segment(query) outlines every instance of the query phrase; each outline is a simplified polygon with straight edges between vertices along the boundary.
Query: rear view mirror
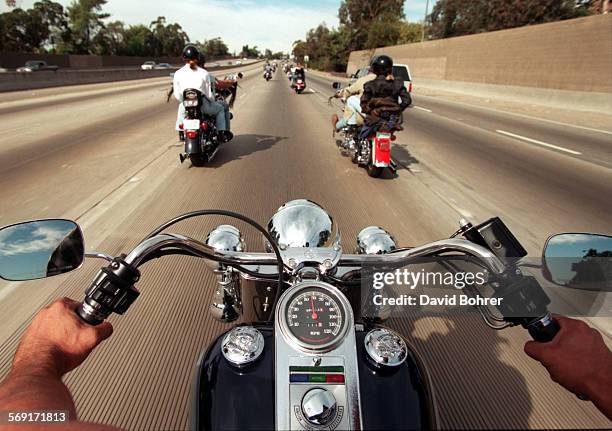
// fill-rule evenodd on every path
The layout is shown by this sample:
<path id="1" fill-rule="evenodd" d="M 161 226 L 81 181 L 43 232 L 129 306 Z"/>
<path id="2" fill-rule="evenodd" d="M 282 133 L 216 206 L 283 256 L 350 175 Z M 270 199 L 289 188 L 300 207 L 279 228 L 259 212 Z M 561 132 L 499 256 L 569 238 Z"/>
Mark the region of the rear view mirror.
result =
<path id="1" fill-rule="evenodd" d="M 575 233 L 566 233 L 553 236 L 547 241 L 543 254 L 544 268 L 544 276 L 550 281 L 558 285 L 579 289 L 603 291 L 612 291 L 612 237 L 603 235 Z"/>
<path id="2" fill-rule="evenodd" d="M 341 88 L 342 86 L 340 82 L 333 82 L 332 84 L 332 88 L 336 89 L 337 90 Z"/>
<path id="3" fill-rule="evenodd" d="M 44 278 L 69 272 L 77 268 L 82 264 L 84 257 L 84 242 L 82 233 L 78 225 L 72 221 L 61 219 L 53 219 L 21 223 L 5 227 L 0 230 L 0 278 L 11 281 L 20 281 Z"/>

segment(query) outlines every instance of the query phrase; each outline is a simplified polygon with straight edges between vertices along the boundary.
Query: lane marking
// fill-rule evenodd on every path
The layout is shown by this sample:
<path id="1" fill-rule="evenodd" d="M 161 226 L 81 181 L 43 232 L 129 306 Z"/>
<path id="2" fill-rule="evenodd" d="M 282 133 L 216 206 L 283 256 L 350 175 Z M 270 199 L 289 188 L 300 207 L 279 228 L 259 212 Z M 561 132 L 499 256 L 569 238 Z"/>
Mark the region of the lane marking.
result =
<path id="1" fill-rule="evenodd" d="M 523 114 L 490 107 L 483 106 L 457 101 L 452 101 L 442 98 L 437 101 L 441 100 L 449 104 L 463 105 L 474 109 L 480 109 L 486 111 L 491 111 L 507 115 L 515 116 L 535 121 L 540 121 L 558 125 L 568 127 L 580 129 L 605 134 L 612 135 L 612 131 L 600 129 L 557 121 Z M 428 98 L 436 100 L 437 99 L 433 96 L 420 95 L 420 97 Z"/>
<path id="2" fill-rule="evenodd" d="M 580 155 L 583 153 L 569 149 L 544 142 L 505 131 L 501 130 L 496 130 L 496 132 L 507 136 L 525 141 L 550 148 L 565 152 L 575 155 Z"/>
<path id="3" fill-rule="evenodd" d="M 418 106 L 415 105 L 414 108 L 430 113 L 434 112 L 433 111 L 426 108 L 425 108 Z"/>

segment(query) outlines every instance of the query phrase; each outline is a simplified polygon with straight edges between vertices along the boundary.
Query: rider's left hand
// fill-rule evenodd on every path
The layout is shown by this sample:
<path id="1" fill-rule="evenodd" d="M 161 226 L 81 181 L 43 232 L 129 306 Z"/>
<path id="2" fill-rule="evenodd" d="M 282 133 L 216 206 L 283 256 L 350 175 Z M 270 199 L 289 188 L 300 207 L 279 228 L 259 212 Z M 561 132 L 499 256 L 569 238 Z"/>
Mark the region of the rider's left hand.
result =
<path id="1" fill-rule="evenodd" d="M 112 334 L 113 328 L 109 322 L 105 322 L 97 326 L 92 326 L 84 322 L 76 313 L 80 303 L 68 298 L 62 298 L 42 309 L 36 316 L 22 338 L 13 361 L 13 371 L 23 371 L 31 375 L 41 374 L 59 377 L 79 366 L 86 359 L 93 349 Z"/>

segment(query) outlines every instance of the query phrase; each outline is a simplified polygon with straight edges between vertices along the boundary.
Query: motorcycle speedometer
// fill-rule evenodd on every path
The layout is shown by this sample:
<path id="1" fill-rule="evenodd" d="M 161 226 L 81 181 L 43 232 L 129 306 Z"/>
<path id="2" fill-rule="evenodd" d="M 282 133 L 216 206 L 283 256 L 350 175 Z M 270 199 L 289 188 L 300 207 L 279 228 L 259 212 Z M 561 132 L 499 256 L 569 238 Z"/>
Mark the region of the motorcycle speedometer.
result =
<path id="1" fill-rule="evenodd" d="M 280 319 L 281 329 L 289 343 L 302 350 L 321 352 L 331 350 L 340 343 L 345 336 L 349 325 L 349 314 L 346 298 L 333 286 L 320 282 L 311 281 L 302 283 L 294 287 L 284 299 L 281 304 L 281 314 Z"/>

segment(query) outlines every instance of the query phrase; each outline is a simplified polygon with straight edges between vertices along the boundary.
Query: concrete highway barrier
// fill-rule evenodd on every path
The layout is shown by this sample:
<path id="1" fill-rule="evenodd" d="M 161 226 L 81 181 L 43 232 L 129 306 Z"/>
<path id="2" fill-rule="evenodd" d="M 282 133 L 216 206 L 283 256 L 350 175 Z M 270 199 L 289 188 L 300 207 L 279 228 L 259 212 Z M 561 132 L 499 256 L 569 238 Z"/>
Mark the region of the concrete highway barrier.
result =
<path id="1" fill-rule="evenodd" d="M 114 68 L 110 69 L 79 70 L 61 69 L 55 72 L 51 71 L 24 73 L 10 72 L 0 74 L 0 92 L 36 89 L 62 86 L 122 81 L 168 76 L 176 70 L 176 68 L 169 69 L 149 70 L 119 68 L 121 69 Z M 234 69 L 241 66 L 233 65 L 212 67 L 206 69 L 212 71 L 217 70 Z"/>
<path id="2" fill-rule="evenodd" d="M 587 111 L 612 113 L 612 14 L 608 14 L 473 35 L 353 52 L 350 56 L 347 73 L 351 74 L 368 63 L 373 55 L 385 53 L 393 57 L 396 62 L 410 65 L 415 87 L 425 87 L 487 97 Z"/>

